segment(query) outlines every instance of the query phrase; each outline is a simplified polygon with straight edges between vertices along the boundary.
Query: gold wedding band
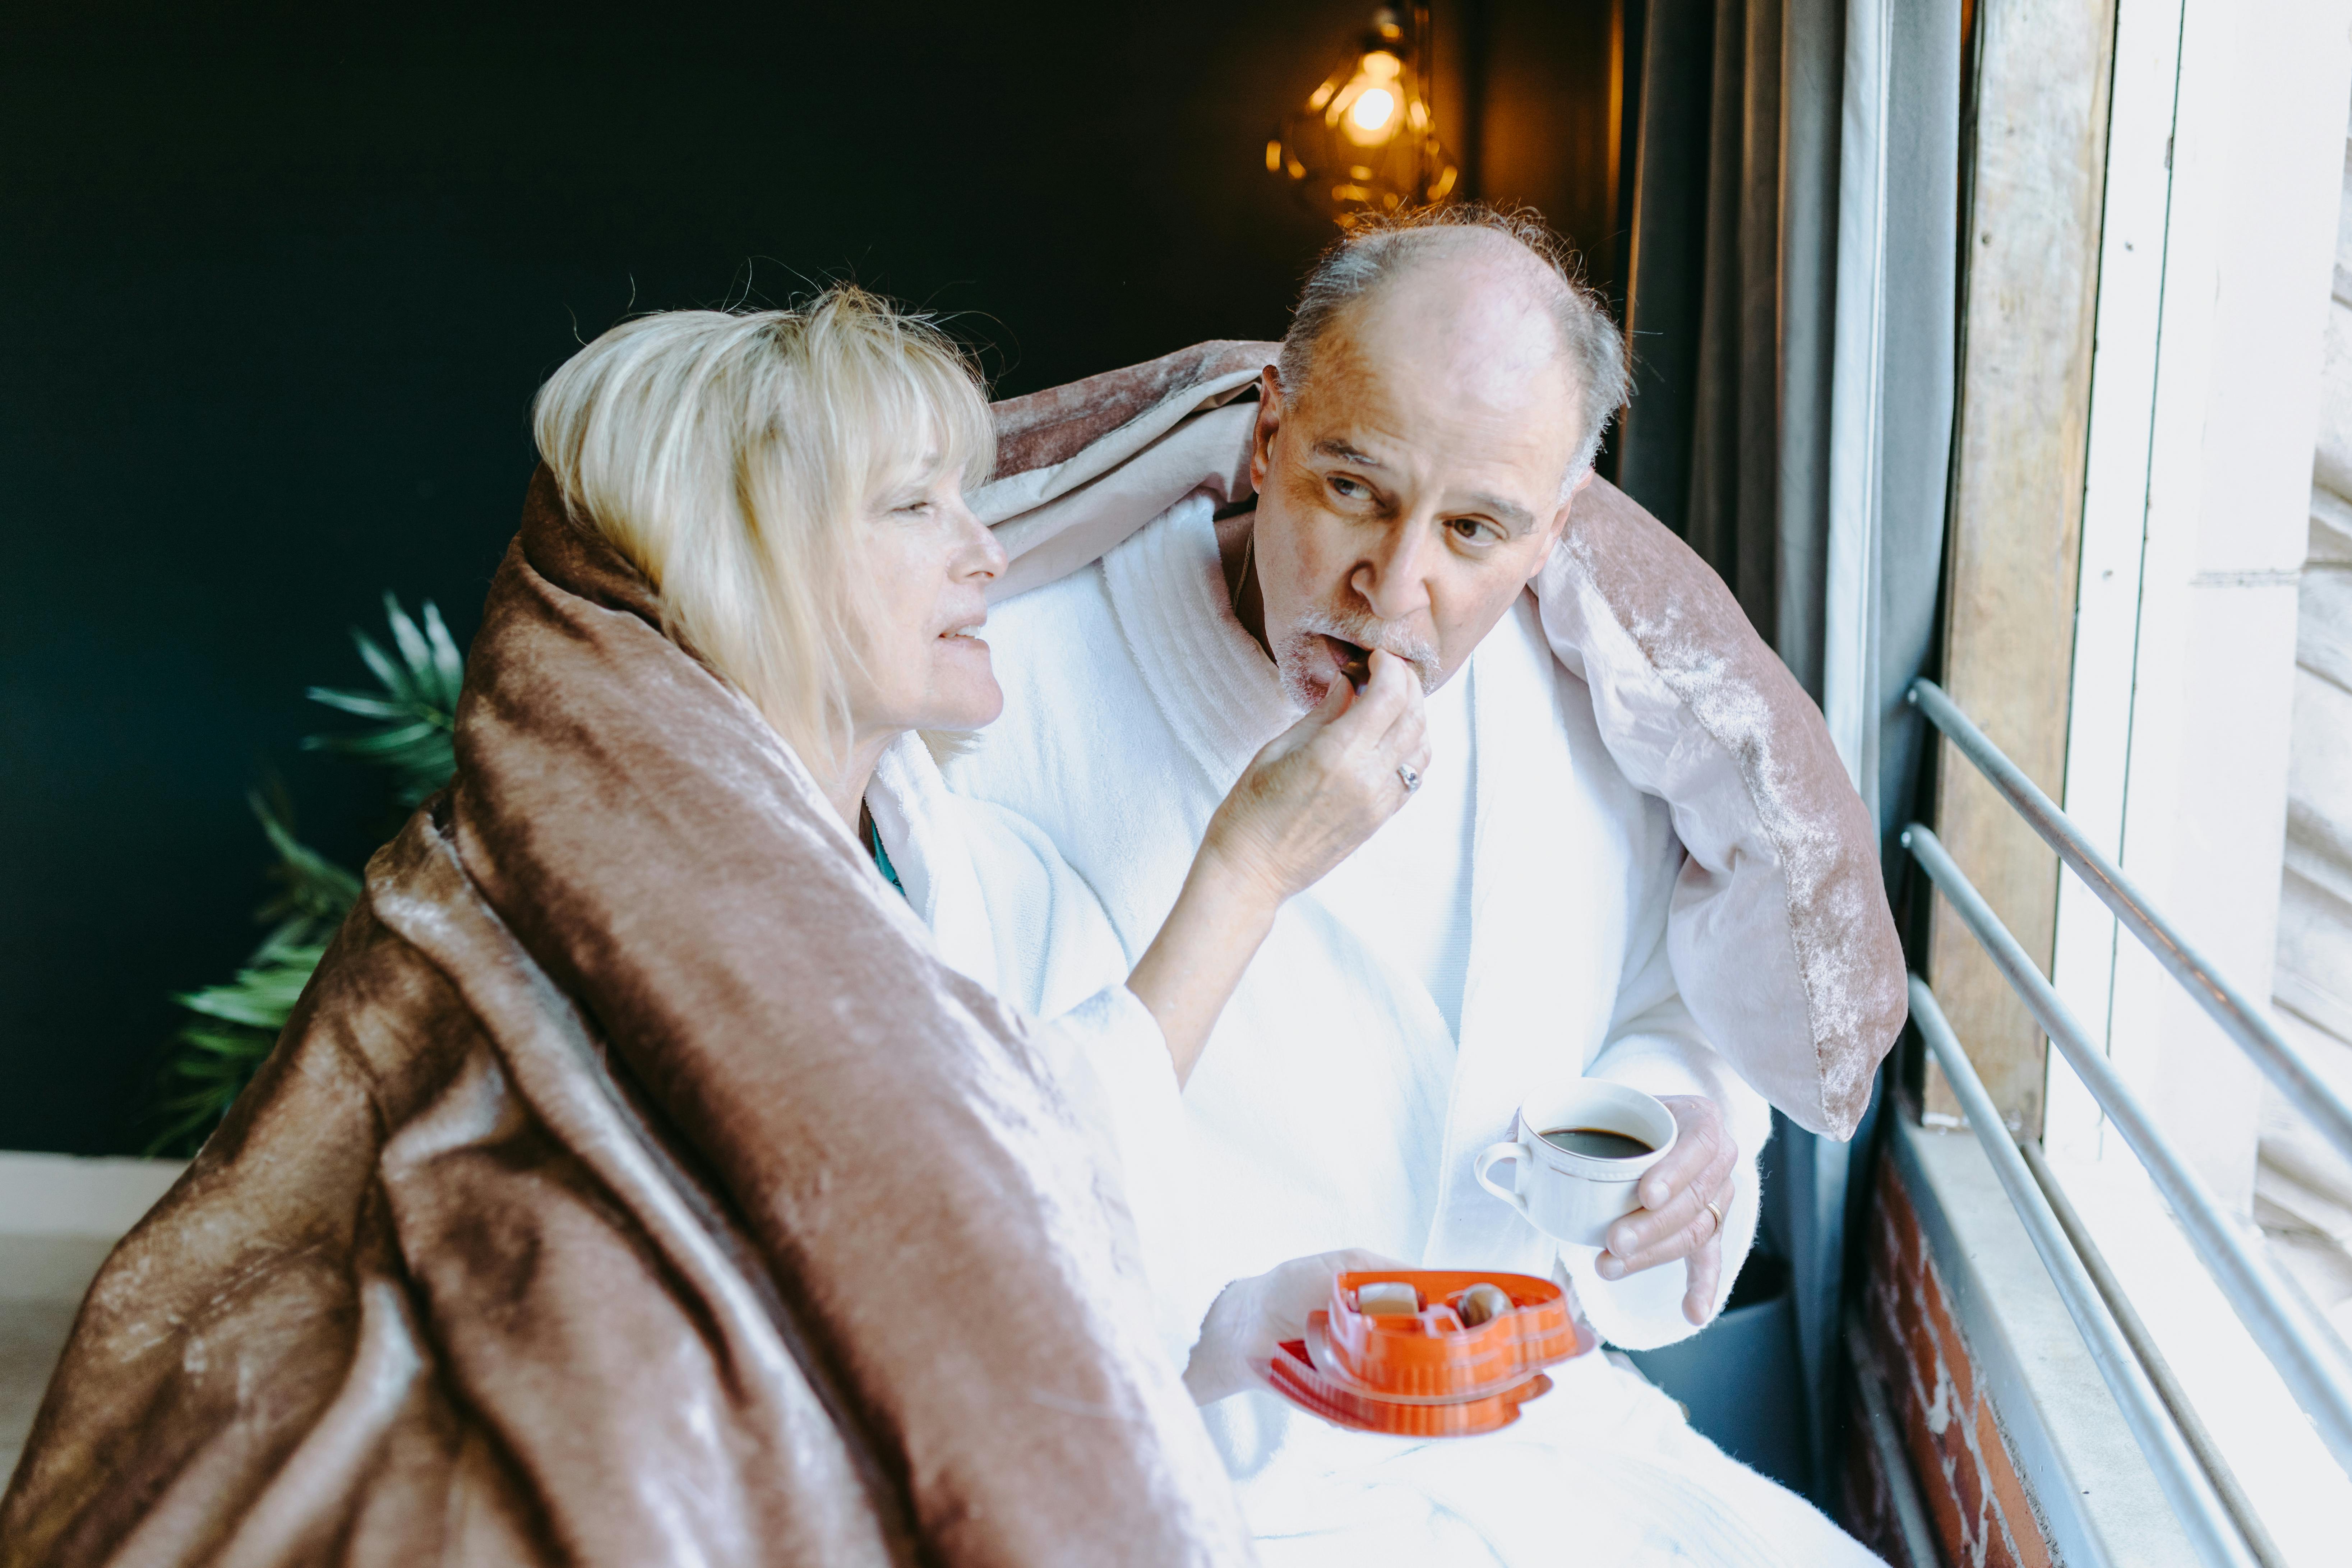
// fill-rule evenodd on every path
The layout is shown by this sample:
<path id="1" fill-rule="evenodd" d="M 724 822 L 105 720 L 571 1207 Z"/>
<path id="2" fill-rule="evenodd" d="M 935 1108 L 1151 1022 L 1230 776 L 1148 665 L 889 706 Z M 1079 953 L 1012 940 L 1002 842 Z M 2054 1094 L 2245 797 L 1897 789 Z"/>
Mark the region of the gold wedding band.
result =
<path id="1" fill-rule="evenodd" d="M 1705 1206 L 1713 1217 L 1714 1223 L 1714 1234 L 1719 1234 L 1724 1221 L 1724 1214 L 1712 1200 L 1705 1202 Z"/>

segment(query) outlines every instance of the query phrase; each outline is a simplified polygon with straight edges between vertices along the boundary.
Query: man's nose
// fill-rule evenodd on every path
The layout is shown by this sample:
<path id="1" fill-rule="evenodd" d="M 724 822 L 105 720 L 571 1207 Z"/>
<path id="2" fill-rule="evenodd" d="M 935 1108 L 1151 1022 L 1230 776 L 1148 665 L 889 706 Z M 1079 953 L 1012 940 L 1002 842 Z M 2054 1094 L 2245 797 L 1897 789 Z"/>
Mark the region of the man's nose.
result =
<path id="1" fill-rule="evenodd" d="M 1351 584 L 1375 616 L 1383 621 L 1399 621 L 1428 607 L 1430 601 L 1425 573 L 1428 529 L 1419 519 L 1389 529 L 1351 574 Z"/>
<path id="2" fill-rule="evenodd" d="M 957 505 L 964 537 L 959 561 L 961 576 L 992 580 L 1002 576 L 1010 565 L 1006 552 L 992 529 L 981 521 L 960 497 Z"/>

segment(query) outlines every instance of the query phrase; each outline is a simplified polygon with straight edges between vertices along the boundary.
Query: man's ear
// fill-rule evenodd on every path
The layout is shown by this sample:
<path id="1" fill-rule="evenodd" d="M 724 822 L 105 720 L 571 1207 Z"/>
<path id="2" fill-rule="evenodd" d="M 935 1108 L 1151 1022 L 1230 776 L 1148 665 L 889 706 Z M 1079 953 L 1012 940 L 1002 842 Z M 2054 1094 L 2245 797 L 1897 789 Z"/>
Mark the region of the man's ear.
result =
<path id="1" fill-rule="evenodd" d="M 1259 409 L 1254 433 L 1250 471 L 1253 489 L 1263 494 L 1271 470 L 1271 446 L 1281 422 L 1283 408 L 1282 387 L 1277 365 L 1269 363 L 1261 373 Z"/>
<path id="2" fill-rule="evenodd" d="M 1566 523 L 1572 511 L 1575 498 L 1590 484 L 1594 477 L 1593 469 L 1589 465 L 1570 489 L 1568 497 L 1562 500 L 1544 531 L 1545 543 L 1536 558 L 1536 564 L 1528 580 L 1532 583 L 1550 558 L 1564 532 Z"/>

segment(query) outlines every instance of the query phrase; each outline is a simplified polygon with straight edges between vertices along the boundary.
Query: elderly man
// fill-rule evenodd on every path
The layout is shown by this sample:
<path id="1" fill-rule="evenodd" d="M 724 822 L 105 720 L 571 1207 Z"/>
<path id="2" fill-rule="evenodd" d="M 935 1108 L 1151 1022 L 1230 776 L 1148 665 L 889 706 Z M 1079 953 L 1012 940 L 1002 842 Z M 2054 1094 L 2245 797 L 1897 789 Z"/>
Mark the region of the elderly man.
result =
<path id="1" fill-rule="evenodd" d="M 1872 1559 L 1802 1501 L 1726 1459 L 1634 1376 L 1588 1355 L 1506 1433 L 1468 1444 L 1416 1444 L 1326 1428 L 1265 1391 L 1265 1355 L 1325 1293 L 1343 1247 L 1433 1267 L 1566 1273 L 1600 1332 L 1634 1349 L 1680 1339 L 1717 1312 L 1757 1226 L 1756 1152 L 1769 1132 L 1768 1105 L 1716 1052 L 1684 1000 L 1667 932 L 1686 858 L 1669 804 L 1630 780 L 1601 739 L 1594 691 L 1557 657 L 1534 596 L 1626 382 L 1621 338 L 1538 225 L 1472 208 L 1348 237 L 1315 268 L 1277 363 L 1264 368 L 1246 471 L 1256 508 L 1219 518 L 1211 494 L 1189 496 L 1089 566 L 1000 605 L 989 624 L 1008 703 L 979 749 L 949 766 L 950 787 L 1034 822 L 1095 891 L 1129 949 L 1139 952 L 1172 904 L 1206 819 L 1256 751 L 1380 648 L 1412 663 L 1425 689 L 1431 766 L 1397 782 L 1412 797 L 1360 851 L 1282 912 L 1198 1062 L 1174 1062 L 1193 1147 L 1181 1170 L 1127 1169 L 1127 1181 L 1184 1190 L 1192 1234 L 1144 1227 L 1162 1309 L 1268 1560 L 1844 1562 Z M 1470 1163 L 1542 1084 L 1583 1074 L 1636 1086 L 1666 1100 L 1681 1133 L 1602 1250 L 1561 1248 L 1476 1184 Z"/>

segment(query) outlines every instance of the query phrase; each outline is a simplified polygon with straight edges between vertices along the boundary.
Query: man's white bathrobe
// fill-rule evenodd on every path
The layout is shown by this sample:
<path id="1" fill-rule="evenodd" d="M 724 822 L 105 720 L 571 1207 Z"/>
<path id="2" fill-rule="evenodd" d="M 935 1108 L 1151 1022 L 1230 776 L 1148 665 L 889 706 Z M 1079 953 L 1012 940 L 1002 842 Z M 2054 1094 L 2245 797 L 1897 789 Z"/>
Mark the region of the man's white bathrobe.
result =
<path id="1" fill-rule="evenodd" d="M 1592 1274 L 1591 1249 L 1559 1248 L 1475 1184 L 1470 1162 L 1485 1144 L 1509 1136 L 1517 1101 L 1559 1079 L 1601 1075 L 1658 1093 L 1706 1093 L 1724 1108 L 1745 1158 L 1726 1231 L 1721 1300 L 1755 1233 L 1754 1155 L 1769 1130 L 1767 1107 L 1700 1038 L 1675 991 L 1664 938 L 1681 851 L 1663 805 L 1629 784 L 1601 745 L 1583 684 L 1553 659 L 1529 600 L 1522 600 L 1433 701 L 1433 732 L 1464 742 L 1467 754 L 1433 758 L 1431 786 L 1360 853 L 1387 875 L 1352 864 L 1285 909 L 1180 1096 L 1158 1029 L 1122 983 L 1171 906 L 1209 817 L 1258 747 L 1297 719 L 1266 658 L 1230 614 L 1206 500 L 1182 502 L 1094 565 L 994 608 L 988 631 L 1008 709 L 971 753 L 950 762 L 947 799 L 928 755 L 909 741 L 885 760 L 869 799 L 910 897 L 949 961 L 1050 1024 L 1041 1035 L 1123 1184 L 1171 1352 L 1181 1361 L 1223 1284 L 1301 1255 L 1360 1246 L 1432 1266 L 1550 1274 L 1557 1258 L 1602 1336 L 1635 1349 L 1683 1338 L 1681 1264 L 1611 1284 Z M 1842 1563 L 1874 1561 L 1806 1503 L 1723 1457 L 1643 1382 L 1592 1354 L 1553 1373 L 1558 1387 L 1506 1432 L 1472 1442 L 1419 1443 L 1339 1431 L 1260 1393 L 1227 1399 L 1206 1412 L 1267 1561 Z"/>

